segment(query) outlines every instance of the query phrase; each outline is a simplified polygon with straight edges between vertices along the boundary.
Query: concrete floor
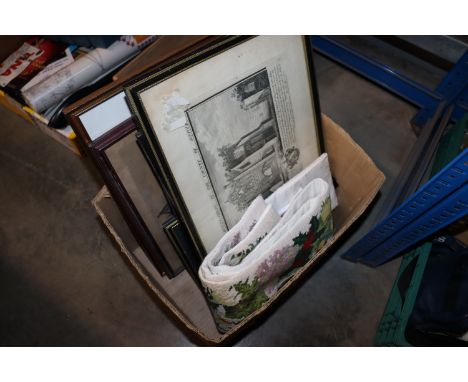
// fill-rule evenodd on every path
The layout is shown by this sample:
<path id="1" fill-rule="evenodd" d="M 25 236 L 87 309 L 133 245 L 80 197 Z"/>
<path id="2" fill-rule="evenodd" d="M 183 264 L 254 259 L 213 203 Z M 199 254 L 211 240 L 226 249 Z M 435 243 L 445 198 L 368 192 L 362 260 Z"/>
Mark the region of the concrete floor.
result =
<path id="1" fill-rule="evenodd" d="M 0 345 L 5 346 L 150 346 L 193 345 L 187 337 L 166 317 L 127 265 L 96 216 L 90 202 L 101 186 L 101 180 L 87 159 L 79 158 L 60 145 L 5 109 L 0 109 Z M 399 259 L 377 269 L 372 269 L 341 260 L 340 255 L 354 241 L 370 228 L 365 219 L 344 244 L 286 301 L 236 344 L 242 346 L 370 346 L 399 265 Z M 408 123 L 416 110 L 404 102 L 323 58 L 317 56 L 316 63 L 322 110 L 343 126 L 368 153 L 388 177 L 381 194 L 387 192 L 415 138 Z M 434 72 L 435 80 L 441 73 Z"/>

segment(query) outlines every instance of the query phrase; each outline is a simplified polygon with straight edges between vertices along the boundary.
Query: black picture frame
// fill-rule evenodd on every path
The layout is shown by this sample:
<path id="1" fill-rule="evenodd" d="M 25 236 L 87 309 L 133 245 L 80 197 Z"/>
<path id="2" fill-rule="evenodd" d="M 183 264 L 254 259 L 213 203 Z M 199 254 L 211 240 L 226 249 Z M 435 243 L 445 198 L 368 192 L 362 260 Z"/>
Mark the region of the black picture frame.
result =
<path id="1" fill-rule="evenodd" d="M 142 92 L 165 81 L 188 69 L 212 58 L 255 37 L 251 36 L 225 36 L 207 47 L 184 57 L 176 62 L 156 70 L 145 73 L 135 80 L 128 83 L 124 86 L 128 104 L 135 118 L 139 128 L 146 136 L 151 147 L 155 166 L 162 177 L 161 182 L 166 185 L 171 198 L 174 202 L 174 208 L 187 230 L 199 257 L 203 258 L 208 253 L 201 240 L 175 177 L 167 160 L 160 142 L 154 130 L 151 126 L 151 122 L 141 96 Z M 309 82 L 309 87 L 313 112 L 313 122 L 316 130 L 318 150 L 319 154 L 324 151 L 319 104 L 310 44 L 307 37 L 302 36 Z"/>

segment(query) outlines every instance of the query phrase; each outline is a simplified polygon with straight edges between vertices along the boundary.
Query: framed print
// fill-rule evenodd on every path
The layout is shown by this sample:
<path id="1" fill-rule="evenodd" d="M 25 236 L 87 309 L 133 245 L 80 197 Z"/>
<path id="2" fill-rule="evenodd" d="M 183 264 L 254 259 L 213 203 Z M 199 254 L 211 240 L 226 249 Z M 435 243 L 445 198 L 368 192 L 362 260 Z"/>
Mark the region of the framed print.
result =
<path id="1" fill-rule="evenodd" d="M 90 144 L 90 152 L 102 175 L 109 190 L 119 207 L 133 234 L 149 258 L 161 274 L 172 278 L 186 268 L 192 275 L 198 267 L 200 260 L 193 256 L 194 251 L 187 243 L 187 235 L 179 228 L 168 233 L 168 227 L 173 227 L 178 220 L 164 191 L 148 163 L 147 153 L 144 149 L 146 144 L 135 135 L 135 125 L 130 118 Z"/>
<path id="2" fill-rule="evenodd" d="M 199 254 L 203 256 L 212 249 L 224 233 L 236 223 L 252 200 L 259 195 L 267 197 L 319 156 L 322 150 L 317 101 L 308 41 L 303 36 L 260 36 L 256 37 L 228 37 L 157 71 L 144 75 L 125 88 L 130 108 L 148 139 L 158 168 L 164 178 L 178 213 L 186 226 Z"/>

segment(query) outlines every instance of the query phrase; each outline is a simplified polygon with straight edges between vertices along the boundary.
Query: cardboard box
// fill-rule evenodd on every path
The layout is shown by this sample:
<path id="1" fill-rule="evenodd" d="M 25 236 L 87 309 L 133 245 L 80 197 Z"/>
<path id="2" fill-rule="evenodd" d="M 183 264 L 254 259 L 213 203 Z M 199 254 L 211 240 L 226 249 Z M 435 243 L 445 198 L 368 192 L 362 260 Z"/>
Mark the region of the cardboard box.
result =
<path id="1" fill-rule="evenodd" d="M 323 130 L 326 150 L 329 156 L 332 173 L 337 183 L 337 194 L 340 205 L 333 211 L 334 227 L 334 236 L 322 249 L 315 254 L 303 268 L 299 271 L 268 301 L 258 310 L 251 314 L 238 325 L 225 334 L 220 334 L 216 328 L 211 314 L 202 292 L 185 271 L 171 281 L 162 277 L 145 257 L 132 235 L 105 187 L 100 191 L 93 201 L 93 205 L 107 228 L 132 266 L 154 294 L 156 298 L 177 323 L 193 338 L 207 344 L 225 344 L 254 323 L 261 316 L 273 308 L 285 294 L 295 288 L 321 258 L 332 253 L 334 244 L 365 211 L 377 194 L 385 179 L 383 174 L 365 152 L 352 139 L 343 129 L 327 117 L 323 116 Z"/>
<path id="2" fill-rule="evenodd" d="M 37 127 L 42 131 L 54 139 L 59 142 L 78 155 L 81 155 L 80 149 L 76 141 L 76 136 L 71 127 L 59 130 L 48 127 L 46 122 L 43 117 L 32 110 L 28 107 L 18 102 L 2 90 L 0 90 L 0 104 L 29 122 L 32 126 Z M 0 36 L 0 64 L 5 59 L 32 36 Z"/>

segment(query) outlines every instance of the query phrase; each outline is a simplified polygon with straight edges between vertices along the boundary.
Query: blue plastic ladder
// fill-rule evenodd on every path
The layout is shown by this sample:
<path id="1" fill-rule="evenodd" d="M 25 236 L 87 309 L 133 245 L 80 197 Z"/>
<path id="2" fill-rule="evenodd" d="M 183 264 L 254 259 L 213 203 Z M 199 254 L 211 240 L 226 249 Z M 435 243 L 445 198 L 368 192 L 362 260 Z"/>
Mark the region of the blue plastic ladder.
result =
<path id="1" fill-rule="evenodd" d="M 358 261 L 374 267 L 384 263 L 408 248 L 451 223 L 467 215 L 468 211 L 468 149 L 466 149 L 400 206 L 346 252 L 343 257 L 352 261 Z"/>

